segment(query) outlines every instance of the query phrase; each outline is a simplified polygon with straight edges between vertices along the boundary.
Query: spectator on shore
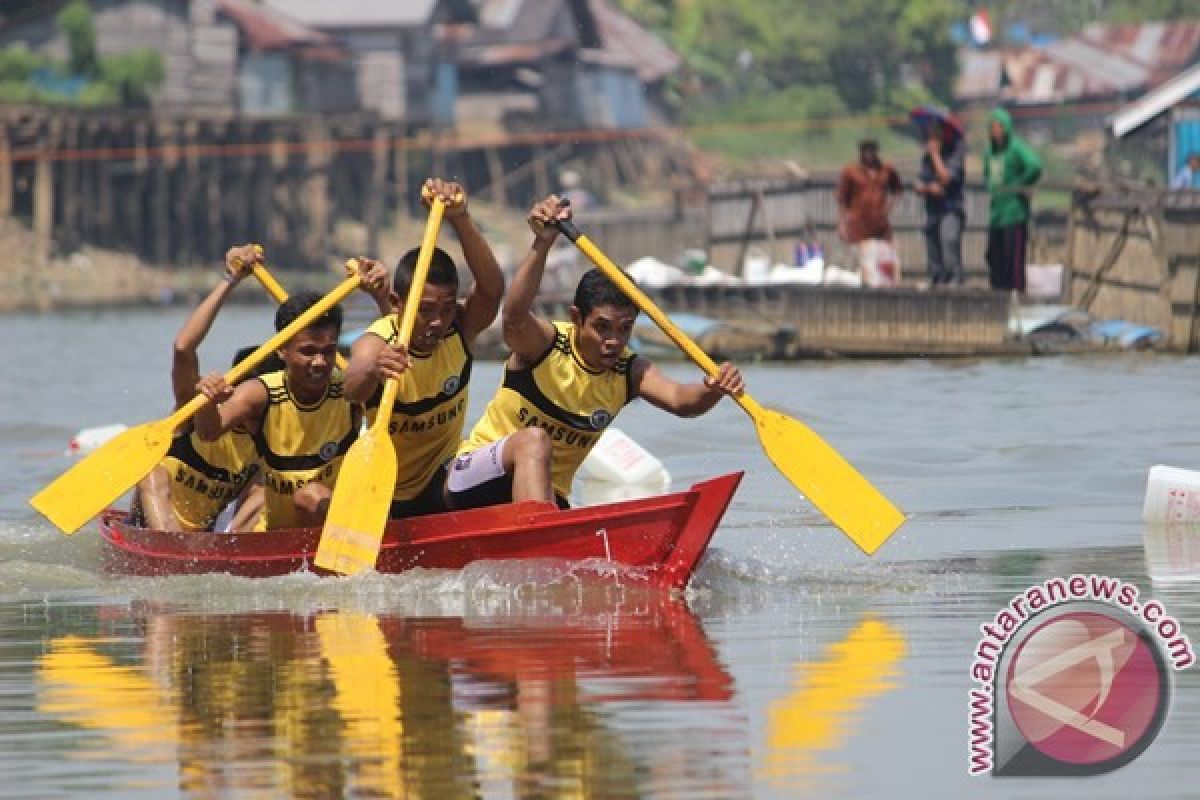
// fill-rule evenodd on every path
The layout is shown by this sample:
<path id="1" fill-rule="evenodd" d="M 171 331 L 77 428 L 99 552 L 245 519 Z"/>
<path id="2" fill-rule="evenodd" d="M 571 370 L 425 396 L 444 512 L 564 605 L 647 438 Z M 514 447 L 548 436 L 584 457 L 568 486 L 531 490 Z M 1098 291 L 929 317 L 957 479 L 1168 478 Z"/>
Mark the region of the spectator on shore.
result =
<path id="1" fill-rule="evenodd" d="M 986 257 L 991 288 L 1025 291 L 1025 266 L 1029 219 L 1031 214 L 1031 189 L 1042 175 L 1042 160 L 1026 141 L 1014 133 L 1011 115 L 1005 109 L 996 109 L 990 114 L 989 131 L 989 147 L 984 163 L 984 180 L 990 195 L 989 224 Z"/>
<path id="2" fill-rule="evenodd" d="M 871 240 L 880 240 L 888 243 L 887 252 L 891 253 L 892 230 L 890 223 L 890 213 L 902 189 L 898 174 L 892 165 L 880 159 L 878 141 L 868 139 L 859 142 L 859 160 L 845 166 L 841 173 L 835 194 L 838 205 L 838 235 L 855 249 L 861 274 L 866 278 L 877 273 L 876 264 L 863 264 L 864 256 L 874 258 L 881 248 L 863 246 Z M 898 280 L 898 274 L 890 277 Z"/>
<path id="3" fill-rule="evenodd" d="M 1200 152 L 1191 152 L 1185 163 L 1171 180 L 1170 189 L 1175 190 L 1200 189 Z"/>
<path id="4" fill-rule="evenodd" d="M 962 285 L 965 281 L 961 250 L 963 229 L 965 224 L 965 197 L 964 193 L 966 148 L 965 137 L 950 125 L 935 121 L 929 125 L 915 191 L 924 197 L 926 220 L 924 231 L 929 282 L 932 287 L 943 285 Z"/>

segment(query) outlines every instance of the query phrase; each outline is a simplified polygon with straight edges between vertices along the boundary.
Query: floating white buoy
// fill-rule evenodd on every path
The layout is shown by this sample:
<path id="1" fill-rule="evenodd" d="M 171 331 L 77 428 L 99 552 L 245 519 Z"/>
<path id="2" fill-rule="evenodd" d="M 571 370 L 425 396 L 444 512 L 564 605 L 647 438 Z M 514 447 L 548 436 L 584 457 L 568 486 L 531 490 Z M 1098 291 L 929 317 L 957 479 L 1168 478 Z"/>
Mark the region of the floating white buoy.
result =
<path id="1" fill-rule="evenodd" d="M 662 462 L 617 428 L 609 427 L 603 433 L 581 465 L 574 488 L 577 500 L 586 505 L 645 497 L 664 493 L 670 489 L 670 476 Z"/>
<path id="2" fill-rule="evenodd" d="M 112 424 L 103 426 L 92 427 L 79 430 L 69 441 L 66 455 L 80 455 L 92 451 L 127 429 L 125 424 Z"/>
<path id="3" fill-rule="evenodd" d="M 1200 472 L 1158 465 L 1151 468 L 1148 475 L 1143 511 L 1143 520 L 1148 523 L 1200 523 Z"/>

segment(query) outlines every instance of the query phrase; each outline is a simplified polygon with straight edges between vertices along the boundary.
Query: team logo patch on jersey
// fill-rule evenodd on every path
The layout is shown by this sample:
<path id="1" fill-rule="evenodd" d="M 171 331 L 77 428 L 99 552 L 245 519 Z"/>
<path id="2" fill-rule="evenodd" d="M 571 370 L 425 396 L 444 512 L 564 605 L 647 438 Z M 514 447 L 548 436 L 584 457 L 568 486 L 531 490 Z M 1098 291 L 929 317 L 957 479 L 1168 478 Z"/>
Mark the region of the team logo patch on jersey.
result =
<path id="1" fill-rule="evenodd" d="M 323 444 L 319 449 L 318 454 L 322 461 L 329 462 L 337 456 L 338 452 L 338 442 L 331 441 Z"/>
<path id="2" fill-rule="evenodd" d="M 608 426 L 612 419 L 612 415 L 605 409 L 599 409 L 592 413 L 590 417 L 590 423 L 593 428 L 597 430 L 602 430 Z"/>
<path id="3" fill-rule="evenodd" d="M 460 383 L 460 376 L 454 375 L 447 378 L 444 382 L 442 392 L 447 395 L 453 395 L 458 390 Z"/>

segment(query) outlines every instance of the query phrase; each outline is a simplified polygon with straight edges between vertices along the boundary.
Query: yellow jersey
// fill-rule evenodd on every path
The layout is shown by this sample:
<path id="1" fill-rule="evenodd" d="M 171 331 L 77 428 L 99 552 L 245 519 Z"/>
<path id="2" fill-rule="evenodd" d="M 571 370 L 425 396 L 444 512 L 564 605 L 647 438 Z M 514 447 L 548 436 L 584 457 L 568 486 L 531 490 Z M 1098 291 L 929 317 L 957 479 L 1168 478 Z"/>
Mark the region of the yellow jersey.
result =
<path id="1" fill-rule="evenodd" d="M 254 439 L 263 475 L 264 505 L 262 526 L 269 530 L 299 526 L 299 517 L 293 502 L 293 493 L 314 480 L 333 489 L 344 456 L 357 437 L 359 426 L 354 406 L 344 397 L 344 379 L 340 371 L 336 369 L 323 399 L 311 405 L 303 405 L 290 393 L 285 370 L 267 374 L 259 378 L 267 388 L 268 404 Z"/>
<path id="2" fill-rule="evenodd" d="M 185 531 L 207 531 L 211 529 L 221 511 L 241 493 L 253 472 L 257 462 L 254 442 L 248 434 L 229 431 L 214 441 L 203 441 L 193 430 L 175 436 L 162 463 L 171 477 L 170 496 L 171 508 Z"/>
<path id="3" fill-rule="evenodd" d="M 455 325 L 428 355 L 410 351 L 413 366 L 400 377 L 397 398 L 389 425 L 389 433 L 394 444 L 397 458 L 397 479 L 392 501 L 409 501 L 419 496 L 439 468 L 455 456 L 461 440 L 468 400 L 468 386 L 473 359 L 459 329 Z M 394 314 L 376 320 L 366 331 L 393 345 L 399 338 L 399 317 Z M 380 388 L 366 404 L 368 423 L 374 423 L 381 394 Z"/>
<path id="4" fill-rule="evenodd" d="M 532 366 L 517 370 L 506 364 L 500 388 L 458 453 L 465 454 L 527 427 L 541 427 L 548 433 L 552 446 L 552 479 L 555 492 L 565 498 L 569 496 L 574 474 L 605 428 L 634 395 L 631 379 L 631 367 L 636 355 L 626 347 L 611 370 L 597 371 L 586 365 L 578 353 L 575 343 L 576 331 L 573 322 L 554 322 L 555 336 L 553 344 Z"/>

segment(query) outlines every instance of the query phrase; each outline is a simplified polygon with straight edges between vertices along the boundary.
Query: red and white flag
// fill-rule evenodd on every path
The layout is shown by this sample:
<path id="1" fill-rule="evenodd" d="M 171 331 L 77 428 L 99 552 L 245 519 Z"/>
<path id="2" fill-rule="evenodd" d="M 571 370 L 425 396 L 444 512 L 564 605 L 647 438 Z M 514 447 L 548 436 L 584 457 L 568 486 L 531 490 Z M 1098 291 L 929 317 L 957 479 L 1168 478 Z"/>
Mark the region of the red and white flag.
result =
<path id="1" fill-rule="evenodd" d="M 992 28 L 990 19 L 986 9 L 980 9 L 971 16 L 968 24 L 973 41 L 978 45 L 986 45 L 992 39 Z"/>

